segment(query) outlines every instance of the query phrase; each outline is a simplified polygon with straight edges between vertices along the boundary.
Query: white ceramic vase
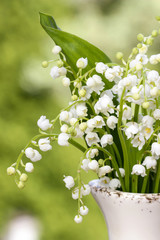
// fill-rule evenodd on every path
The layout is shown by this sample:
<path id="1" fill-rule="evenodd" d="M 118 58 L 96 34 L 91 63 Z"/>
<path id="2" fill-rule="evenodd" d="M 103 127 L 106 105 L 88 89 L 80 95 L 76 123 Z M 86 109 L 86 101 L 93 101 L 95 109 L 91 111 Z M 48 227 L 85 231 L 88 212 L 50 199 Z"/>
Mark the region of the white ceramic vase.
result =
<path id="1" fill-rule="evenodd" d="M 160 240 L 160 194 L 142 194 L 130 193 L 118 191 L 111 191 L 105 187 L 101 187 L 98 185 L 99 181 L 98 180 L 94 180 L 90 182 L 91 190 L 92 194 L 102 211 L 107 225 L 109 240 Z"/>

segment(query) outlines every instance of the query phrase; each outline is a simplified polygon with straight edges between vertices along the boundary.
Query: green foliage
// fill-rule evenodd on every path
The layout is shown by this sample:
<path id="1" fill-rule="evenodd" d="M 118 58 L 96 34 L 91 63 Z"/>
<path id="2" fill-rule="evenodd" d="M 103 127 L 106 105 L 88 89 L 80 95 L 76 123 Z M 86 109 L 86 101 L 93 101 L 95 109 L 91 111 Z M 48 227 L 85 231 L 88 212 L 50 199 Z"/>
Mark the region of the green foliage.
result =
<path id="1" fill-rule="evenodd" d="M 85 73 L 94 67 L 96 62 L 110 63 L 111 61 L 106 54 L 96 47 L 88 42 L 72 34 L 63 31 L 58 28 L 56 23 L 53 17 L 42 13 L 40 13 L 40 22 L 42 26 L 44 29 L 57 45 L 61 46 L 62 50 L 62 51 L 66 57 L 66 61 L 69 66 L 71 66 L 73 73 L 76 73 L 78 70 L 75 63 L 79 58 L 83 57 L 88 59 L 88 64 L 86 68 L 85 69 Z M 104 83 L 105 81 L 106 89 L 109 89 L 114 85 L 105 78 L 103 78 Z M 74 76 L 71 78 L 74 79 Z"/>

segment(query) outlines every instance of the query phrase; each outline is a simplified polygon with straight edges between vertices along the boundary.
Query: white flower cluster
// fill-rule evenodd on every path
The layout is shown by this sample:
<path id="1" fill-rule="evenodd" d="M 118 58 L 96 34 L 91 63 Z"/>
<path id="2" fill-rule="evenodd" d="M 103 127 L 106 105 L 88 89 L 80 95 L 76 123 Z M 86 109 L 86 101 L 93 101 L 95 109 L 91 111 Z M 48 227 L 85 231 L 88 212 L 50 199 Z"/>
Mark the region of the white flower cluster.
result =
<path id="1" fill-rule="evenodd" d="M 82 197 L 90 194 L 90 186 L 87 184 L 83 184 L 80 182 L 79 181 L 79 186 L 73 189 L 72 192 L 72 198 L 75 200 L 79 199 L 78 200 L 81 206 L 80 207 L 78 213 L 79 214 L 75 216 L 74 221 L 77 223 L 81 223 L 83 219 L 83 217 L 81 216 L 87 215 L 89 211 L 89 210 L 84 204 L 82 200 Z M 75 186 L 75 182 L 73 177 L 71 176 L 64 176 L 64 177 L 63 181 L 65 182 L 66 189 L 67 187 L 69 190 Z"/>
<path id="2" fill-rule="evenodd" d="M 27 182 L 28 177 L 26 173 L 21 173 L 21 172 L 18 168 L 18 164 L 21 164 L 21 167 L 24 168 L 25 172 L 30 173 L 32 173 L 34 170 L 34 163 L 41 160 L 42 159 L 42 155 L 39 152 L 39 151 L 29 146 L 30 145 L 34 145 L 34 147 L 38 147 L 42 152 L 46 152 L 47 151 L 52 150 L 51 141 L 49 137 L 44 137 L 46 138 L 40 138 L 37 143 L 35 140 L 31 140 L 30 142 L 24 150 L 22 150 L 22 151 L 18 158 L 17 163 L 12 164 L 12 166 L 8 168 L 7 169 L 7 174 L 10 175 L 15 175 L 16 177 L 16 173 L 18 174 L 18 178 L 16 178 L 16 181 L 17 185 L 20 189 L 24 188 L 25 184 L 26 180 Z M 45 131 L 49 130 L 52 126 L 46 116 L 41 116 L 39 120 L 38 119 L 37 124 L 40 129 L 41 132 L 41 130 Z M 26 162 L 26 164 L 24 164 L 21 158 L 23 155 L 24 153 L 26 157 L 26 158 L 30 160 L 29 162 Z M 46 135 L 41 134 L 44 136 Z"/>
<path id="3" fill-rule="evenodd" d="M 29 144 L 19 156 L 17 162 L 7 169 L 8 175 L 20 174 L 19 188 L 23 188 L 23 182 L 27 180 L 27 175 L 19 171 L 18 167 L 20 163 L 24 167 L 26 172 L 32 172 L 34 168 L 33 163 L 42 159 L 42 155 L 34 148 L 38 147 L 40 151 L 44 152 L 52 149 L 51 142 L 56 140 L 60 146 L 68 146 L 71 144 L 83 152 L 83 156 L 77 172 L 77 177 L 68 176 L 64 176 L 65 187 L 72 190 L 72 198 L 78 201 L 78 213 L 74 219 L 76 223 L 82 222 L 83 216 L 87 214 L 89 210 L 83 203 L 82 198 L 90 193 L 90 187 L 81 180 L 81 171 L 92 171 L 100 178 L 98 183 L 100 187 L 106 187 L 113 191 L 117 189 L 125 191 L 139 191 L 143 192 L 147 191 L 147 183 L 150 188 L 148 181 L 151 181 L 152 192 L 158 192 L 159 184 L 157 175 L 160 174 L 160 168 L 156 168 L 160 160 L 160 109 L 159 105 L 160 91 L 160 77 L 158 71 L 149 69 L 148 64 L 154 65 L 160 63 L 160 54 L 149 56 L 147 54 L 155 36 L 157 36 L 156 31 L 151 35 L 145 38 L 141 33 L 136 38 L 141 42 L 132 51 L 127 61 L 123 60 L 123 53 L 118 53 L 117 57 L 121 60 L 123 65 L 119 65 L 110 63 L 96 62 L 93 69 L 89 69 L 90 64 L 89 60 L 85 56 L 75 60 L 75 68 L 78 71 L 72 75 L 72 66 L 66 65 L 66 59 L 63 53 L 63 49 L 57 45 L 52 49 L 53 54 L 59 54 L 61 58 L 57 63 L 57 65 L 52 67 L 50 74 L 53 79 L 63 76 L 62 82 L 65 87 L 70 87 L 71 91 L 71 100 L 66 108 L 62 110 L 58 116 L 50 122 L 45 116 L 41 116 L 37 123 L 40 133 Z M 53 133 L 54 126 L 58 120 L 61 128 L 59 134 Z M 31 160 L 24 165 L 21 159 L 24 153 L 28 160 Z M 84 139 L 87 148 L 79 143 L 76 138 Z M 47 67 L 48 62 L 43 62 L 42 66 Z M 107 90 L 107 83 L 112 87 Z M 30 144 L 33 144 L 33 149 Z M 140 179 L 141 177 L 146 180 Z"/>

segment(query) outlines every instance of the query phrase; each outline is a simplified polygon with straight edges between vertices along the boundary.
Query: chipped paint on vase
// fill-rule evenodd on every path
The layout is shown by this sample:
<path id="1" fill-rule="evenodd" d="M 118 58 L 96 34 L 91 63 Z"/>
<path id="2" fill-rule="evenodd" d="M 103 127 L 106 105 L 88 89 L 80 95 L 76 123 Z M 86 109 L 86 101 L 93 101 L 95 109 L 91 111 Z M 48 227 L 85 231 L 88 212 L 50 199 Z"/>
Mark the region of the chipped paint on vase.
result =
<path id="1" fill-rule="evenodd" d="M 92 194 L 102 211 L 107 225 L 109 240 L 160 240 L 160 194 L 144 194 L 130 193 L 118 191 L 112 191 L 105 187 L 98 186 L 99 180 L 94 180 L 90 182 L 91 190 Z"/>

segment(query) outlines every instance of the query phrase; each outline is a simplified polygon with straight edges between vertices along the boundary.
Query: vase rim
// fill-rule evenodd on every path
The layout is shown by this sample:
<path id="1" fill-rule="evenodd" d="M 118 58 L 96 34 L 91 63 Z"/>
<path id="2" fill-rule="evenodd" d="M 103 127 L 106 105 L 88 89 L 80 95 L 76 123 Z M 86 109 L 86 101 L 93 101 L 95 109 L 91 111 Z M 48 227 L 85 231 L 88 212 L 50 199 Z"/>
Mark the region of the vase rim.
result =
<path id="1" fill-rule="evenodd" d="M 89 183 L 89 185 L 91 188 L 92 189 L 96 190 L 96 191 L 110 194 L 114 193 L 113 194 L 117 193 L 115 194 L 120 195 L 126 196 L 124 195 L 128 196 L 126 195 L 130 196 L 129 195 L 131 196 L 136 195 L 138 198 L 138 196 L 141 197 L 147 196 L 150 197 L 148 196 L 153 197 L 151 196 L 155 197 L 159 197 L 160 199 L 160 193 L 139 193 L 129 192 L 125 192 L 118 190 L 113 190 L 109 188 L 106 187 L 108 186 L 105 186 L 99 185 L 99 179 L 93 179 L 95 180 L 91 180 Z"/>

